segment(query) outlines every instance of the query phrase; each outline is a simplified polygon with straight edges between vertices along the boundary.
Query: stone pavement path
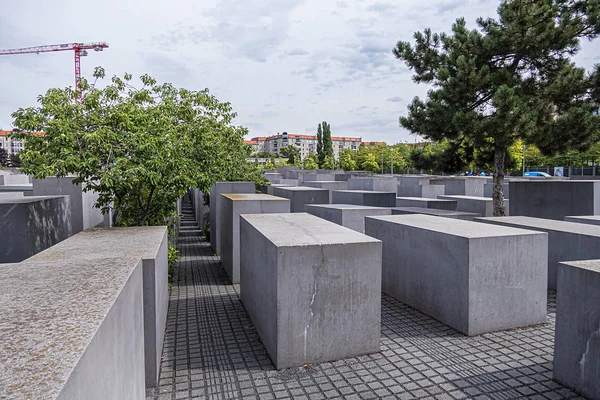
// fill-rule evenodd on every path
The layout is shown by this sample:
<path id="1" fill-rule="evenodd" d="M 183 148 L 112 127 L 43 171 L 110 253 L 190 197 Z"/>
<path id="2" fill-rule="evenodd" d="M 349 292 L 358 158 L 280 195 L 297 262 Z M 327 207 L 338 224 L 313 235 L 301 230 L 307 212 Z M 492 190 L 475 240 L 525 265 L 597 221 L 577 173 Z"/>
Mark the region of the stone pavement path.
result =
<path id="1" fill-rule="evenodd" d="M 552 372 L 555 309 L 555 293 L 549 294 L 548 323 L 539 326 L 468 337 L 383 294 L 381 353 L 374 354 L 301 368 L 276 371 L 252 323 L 239 300 L 239 285 L 228 285 L 226 274 L 198 229 L 188 201 L 183 206 L 184 213 L 179 241 L 180 259 L 171 290 L 166 334 L 161 367 L 159 385 L 147 393 L 147 400 L 162 399 L 393 399 L 514 399 L 518 398 L 539 399 L 582 398 L 551 380 Z"/>

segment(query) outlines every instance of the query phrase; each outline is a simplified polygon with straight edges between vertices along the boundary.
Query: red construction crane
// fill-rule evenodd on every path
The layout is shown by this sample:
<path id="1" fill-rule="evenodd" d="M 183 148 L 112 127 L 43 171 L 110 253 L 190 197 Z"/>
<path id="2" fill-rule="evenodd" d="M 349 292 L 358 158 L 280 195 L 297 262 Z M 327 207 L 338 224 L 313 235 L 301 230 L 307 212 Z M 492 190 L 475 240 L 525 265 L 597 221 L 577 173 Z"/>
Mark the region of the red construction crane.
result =
<path id="1" fill-rule="evenodd" d="M 63 44 L 49 45 L 33 47 L 14 49 L 0 50 L 0 55 L 20 54 L 37 53 L 74 50 L 75 72 L 75 86 L 76 90 L 79 90 L 78 81 L 81 76 L 80 67 L 80 56 L 87 56 L 87 50 L 92 49 L 95 51 L 103 51 L 103 49 L 109 47 L 107 43 L 103 42 L 96 43 L 75 43 Z"/>

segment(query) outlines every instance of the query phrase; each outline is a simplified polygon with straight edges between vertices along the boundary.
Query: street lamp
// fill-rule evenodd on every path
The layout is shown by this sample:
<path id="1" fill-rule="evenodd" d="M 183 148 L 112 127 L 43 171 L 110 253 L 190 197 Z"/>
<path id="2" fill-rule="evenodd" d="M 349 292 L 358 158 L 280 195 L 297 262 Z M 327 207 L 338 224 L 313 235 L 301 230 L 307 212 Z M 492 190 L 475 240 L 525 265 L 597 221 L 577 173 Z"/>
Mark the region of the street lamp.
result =
<path id="1" fill-rule="evenodd" d="M 525 151 L 527 147 L 526 145 L 523 145 L 523 162 L 522 171 L 522 175 L 525 176 Z"/>

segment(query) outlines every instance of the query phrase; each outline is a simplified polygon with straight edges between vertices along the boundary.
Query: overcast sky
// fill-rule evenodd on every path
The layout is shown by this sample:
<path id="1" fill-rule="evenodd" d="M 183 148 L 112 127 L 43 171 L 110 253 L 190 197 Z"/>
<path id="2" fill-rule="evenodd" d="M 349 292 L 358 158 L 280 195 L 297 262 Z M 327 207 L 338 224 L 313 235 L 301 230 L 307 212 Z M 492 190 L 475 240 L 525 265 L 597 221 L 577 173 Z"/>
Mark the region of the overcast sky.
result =
<path id="1" fill-rule="evenodd" d="M 324 120 L 330 122 L 333 136 L 361 136 L 365 141 L 412 142 L 416 138 L 398 126 L 398 116 L 406 114 L 406 106 L 414 96 L 424 96 L 428 87 L 413 83 L 409 69 L 392 55 L 392 50 L 398 40 L 411 40 L 414 32 L 428 27 L 435 31 L 448 31 L 457 17 L 465 17 L 472 28 L 478 16 L 495 17 L 498 1 L 486 0 L 127 0 L 105 0 L 92 2 L 68 0 L 0 0 L 0 49 L 60 43 L 106 41 L 111 48 L 101 53 L 92 52 L 82 60 L 82 74 L 89 77 L 96 65 L 104 66 L 108 75 L 131 73 L 135 76 L 148 73 L 160 82 L 168 82 L 194 90 L 207 88 L 221 100 L 231 102 L 238 115 L 236 124 L 249 127 L 249 137 L 270 135 L 279 132 L 315 134 L 317 124 Z M 11 114 L 16 108 L 34 105 L 37 96 L 49 88 L 73 85 L 73 52 L 61 52 L 52 54 L 0 56 L 0 129 L 11 129 Z M 600 41 L 586 45 L 576 61 L 588 67 L 600 61 Z"/>

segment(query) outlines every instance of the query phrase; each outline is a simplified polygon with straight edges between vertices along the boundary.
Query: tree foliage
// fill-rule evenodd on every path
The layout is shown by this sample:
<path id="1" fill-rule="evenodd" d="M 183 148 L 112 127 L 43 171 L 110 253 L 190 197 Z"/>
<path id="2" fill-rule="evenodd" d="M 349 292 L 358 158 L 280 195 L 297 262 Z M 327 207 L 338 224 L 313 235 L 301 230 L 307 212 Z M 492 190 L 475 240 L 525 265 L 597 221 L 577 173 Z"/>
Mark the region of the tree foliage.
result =
<path id="1" fill-rule="evenodd" d="M 0 147 L 0 167 L 8 167 L 9 165 L 9 155 L 7 150 L 2 147 Z"/>
<path id="2" fill-rule="evenodd" d="M 323 135 L 322 126 L 323 125 L 319 124 L 317 130 L 317 162 L 319 167 L 323 164 L 325 155 L 323 148 Z"/>
<path id="3" fill-rule="evenodd" d="M 380 169 L 380 165 L 378 164 L 374 154 L 372 153 L 367 153 L 364 158 L 364 159 L 361 164 L 361 169 L 368 171 L 375 172 L 379 171 Z"/>
<path id="4" fill-rule="evenodd" d="M 289 146 L 281 147 L 280 152 L 281 156 L 285 157 L 289 160 L 287 161 L 288 165 L 295 165 L 299 166 L 301 161 L 300 152 L 298 148 L 292 145 L 287 145 Z"/>
<path id="5" fill-rule="evenodd" d="M 76 175 L 75 183 L 83 183 L 84 190 L 93 190 L 99 194 L 97 205 L 104 211 L 113 208 L 115 225 L 159 225 L 176 216 L 175 203 L 193 186 L 205 192 L 217 181 L 246 179 L 263 180 L 257 168 L 245 161 L 252 149 L 242 143 L 247 129 L 232 124 L 235 115 L 230 104 L 220 102 L 206 90 L 196 91 L 175 88 L 170 83 L 160 84 L 148 75 L 141 76 L 141 88 L 133 87 L 131 74 L 112 78 L 111 83 L 102 89 L 96 87 L 97 80 L 105 77 L 104 69 L 97 67 L 94 73 L 95 81 L 91 85 L 85 78 L 80 81 L 81 95 L 71 88 L 50 90 L 38 98 L 39 106 L 19 109 L 13 115 L 20 137 L 27 138 L 27 147 L 22 153 L 23 171 L 36 177 Z M 34 131 L 45 131 L 45 136 L 27 135 Z"/>
<path id="6" fill-rule="evenodd" d="M 415 46 L 407 42 L 399 42 L 394 50 L 395 55 L 413 70 L 415 82 L 432 84 L 433 88 L 429 91 L 426 102 L 416 97 L 409 106 L 409 115 L 400 119 L 401 125 L 413 132 L 437 141 L 443 139 L 476 148 L 489 148 L 494 154 L 494 215 L 505 215 L 502 186 L 507 149 L 519 138 L 526 144 L 534 144 L 546 154 L 571 148 L 585 149 L 598 140 L 600 126 L 599 117 L 592 114 L 598 103 L 600 75 L 597 65 L 591 74 L 576 66 L 570 58 L 579 51 L 579 39 L 595 39 L 600 31 L 600 2 L 596 0 L 503 0 L 498 9 L 499 19 L 477 19 L 479 30 L 468 30 L 464 19 L 458 19 L 452 28 L 452 33 L 433 34 L 429 29 L 415 33 Z"/>
<path id="7" fill-rule="evenodd" d="M 347 148 L 345 148 L 340 155 L 341 168 L 345 171 L 354 171 L 358 169 L 358 165 L 355 159 L 355 154 L 351 149 Z"/>
<path id="8" fill-rule="evenodd" d="M 312 154 L 305 158 L 304 163 L 304 169 L 311 170 L 319 168 L 317 161 L 315 160 L 316 156 Z"/>

